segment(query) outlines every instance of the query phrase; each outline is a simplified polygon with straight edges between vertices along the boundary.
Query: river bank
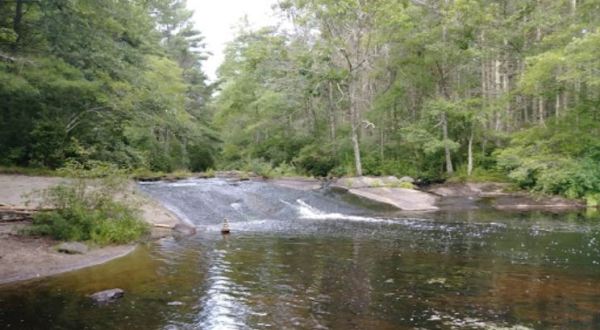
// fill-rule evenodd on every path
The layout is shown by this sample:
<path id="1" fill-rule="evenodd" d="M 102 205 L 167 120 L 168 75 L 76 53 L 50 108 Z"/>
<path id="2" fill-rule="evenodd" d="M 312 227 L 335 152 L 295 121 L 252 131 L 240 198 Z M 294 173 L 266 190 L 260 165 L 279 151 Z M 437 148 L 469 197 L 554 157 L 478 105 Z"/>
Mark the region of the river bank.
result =
<path id="1" fill-rule="evenodd" d="M 522 192 L 512 192 L 506 184 L 490 183 L 460 183 L 442 184 L 425 187 L 414 187 L 408 178 L 372 177 L 347 178 L 324 181 L 319 179 L 296 177 L 272 179 L 264 179 L 231 172 L 218 172 L 216 176 L 231 181 L 255 180 L 268 182 L 276 186 L 297 190 L 308 191 L 328 188 L 373 202 L 389 205 L 404 211 L 438 211 L 476 207 L 474 201 L 489 198 L 494 209 L 505 211 L 522 211 L 526 210 L 557 211 L 569 210 L 584 207 L 582 203 L 557 197 L 541 197 Z M 69 255 L 57 252 L 55 247 L 59 242 L 46 238 L 22 236 L 17 233 L 28 223 L 0 222 L 0 284 L 52 275 L 103 263 L 128 254 L 135 249 L 134 245 L 93 248 L 86 254 Z M 66 178 L 16 175 L 0 175 L 0 204 L 18 207 L 37 207 L 41 201 L 32 193 L 66 181 Z M 172 212 L 153 199 L 138 190 L 136 184 L 132 182 L 125 193 L 133 198 L 141 207 L 143 219 L 153 226 L 153 237 L 161 237 L 171 234 L 170 229 L 179 224 L 186 225 Z"/>
<path id="2" fill-rule="evenodd" d="M 421 187 L 413 185 L 414 181 L 410 177 L 399 178 L 389 176 L 387 177 L 351 177 L 335 179 L 326 182 L 315 179 L 301 178 L 289 178 L 271 179 L 267 181 L 279 186 L 299 190 L 311 190 L 320 189 L 325 186 L 370 201 L 389 205 L 403 211 L 434 211 L 460 208 L 464 206 L 463 200 L 471 202 L 484 199 L 488 200 L 492 208 L 505 211 L 521 211 L 528 210 L 551 211 L 573 210 L 586 207 L 583 201 L 567 199 L 557 196 L 536 195 L 522 190 L 516 190 L 507 183 L 484 182 L 480 183 L 448 183 L 429 185 Z"/>
<path id="3" fill-rule="evenodd" d="M 57 252 L 55 246 L 61 242 L 43 237 L 31 237 L 19 234 L 19 230 L 28 226 L 28 222 L 0 222 L 0 284 L 53 275 L 99 264 L 127 255 L 135 249 L 135 245 L 112 246 L 90 249 L 86 254 L 66 254 Z M 17 175 L 0 175 L 0 204 L 16 207 L 37 207 L 42 200 L 34 193 L 69 180 L 65 178 Z M 169 229 L 181 223 L 177 217 L 158 203 L 138 191 L 133 181 L 125 193 L 141 206 L 142 218 L 152 226 L 152 237 L 166 236 L 170 233 Z"/>

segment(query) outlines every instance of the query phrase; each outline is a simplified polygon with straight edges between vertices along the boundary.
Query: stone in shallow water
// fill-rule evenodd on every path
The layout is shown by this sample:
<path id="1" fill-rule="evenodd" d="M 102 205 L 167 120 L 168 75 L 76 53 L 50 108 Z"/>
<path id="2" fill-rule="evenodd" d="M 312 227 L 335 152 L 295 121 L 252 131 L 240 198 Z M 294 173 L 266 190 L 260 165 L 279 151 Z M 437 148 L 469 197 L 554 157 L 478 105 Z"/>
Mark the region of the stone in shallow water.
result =
<path id="1" fill-rule="evenodd" d="M 173 228 L 173 230 L 176 234 L 184 236 L 190 236 L 196 234 L 196 228 L 190 225 L 178 223 Z"/>
<path id="2" fill-rule="evenodd" d="M 98 292 L 95 293 L 90 295 L 89 297 L 93 300 L 98 303 L 105 303 L 113 301 L 124 296 L 124 290 L 123 290 L 119 288 L 113 288 L 115 289 L 111 289 Z"/>
<path id="3" fill-rule="evenodd" d="M 57 247 L 57 251 L 62 253 L 73 254 L 84 254 L 88 252 L 88 248 L 85 244 L 78 242 L 66 242 L 59 244 Z"/>
<path id="4" fill-rule="evenodd" d="M 428 284 L 440 284 L 442 285 L 446 283 L 446 278 L 441 278 L 442 277 L 438 278 L 433 278 L 428 280 L 427 283 Z"/>

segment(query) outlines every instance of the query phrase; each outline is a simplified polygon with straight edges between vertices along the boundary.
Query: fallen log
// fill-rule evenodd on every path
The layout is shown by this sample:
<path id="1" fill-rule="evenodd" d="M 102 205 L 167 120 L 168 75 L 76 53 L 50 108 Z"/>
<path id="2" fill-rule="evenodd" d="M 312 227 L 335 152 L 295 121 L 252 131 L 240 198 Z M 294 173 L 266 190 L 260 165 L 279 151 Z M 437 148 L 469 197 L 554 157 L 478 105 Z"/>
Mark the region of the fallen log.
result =
<path id="1" fill-rule="evenodd" d="M 154 224 L 154 227 L 160 228 L 173 229 L 173 226 L 171 225 L 156 223 L 158 224 Z"/>
<path id="2" fill-rule="evenodd" d="M 13 222 L 32 220 L 34 215 L 39 212 L 51 211 L 56 209 L 48 208 L 26 208 L 3 205 L 0 205 L 0 223 Z"/>
<path id="3" fill-rule="evenodd" d="M 53 211 L 57 209 L 55 208 L 25 208 L 12 206 L 4 205 L 0 205 L 0 212 L 27 212 L 31 213 L 49 211 Z"/>
<path id="4" fill-rule="evenodd" d="M 29 221 L 33 219 L 30 217 L 16 216 L 18 217 L 0 217 L 0 224 L 5 223 L 18 222 L 25 221 Z"/>

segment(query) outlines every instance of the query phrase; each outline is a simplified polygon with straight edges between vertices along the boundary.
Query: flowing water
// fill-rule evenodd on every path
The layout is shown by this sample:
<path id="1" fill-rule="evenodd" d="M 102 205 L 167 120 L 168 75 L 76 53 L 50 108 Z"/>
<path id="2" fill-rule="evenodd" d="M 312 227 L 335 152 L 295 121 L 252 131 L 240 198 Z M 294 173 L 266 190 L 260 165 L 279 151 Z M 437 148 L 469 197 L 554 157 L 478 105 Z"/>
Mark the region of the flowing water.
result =
<path id="1" fill-rule="evenodd" d="M 0 327 L 11 329 L 408 329 L 528 329 L 592 329 L 600 327 L 600 217 L 575 213 L 499 212 L 485 206 L 490 201 L 446 200 L 444 204 L 461 206 L 434 213 L 403 213 L 328 191 L 309 192 L 292 190 L 261 182 L 230 182 L 218 179 L 143 184 L 142 188 L 184 219 L 200 228 L 198 234 L 191 237 L 165 238 L 142 245 L 133 254 L 106 264 L 49 278 L 0 287 Z M 126 290 L 125 297 L 111 304 L 95 305 L 85 295 L 115 286 Z M 222 236 L 220 230 L 223 217 L 229 218 L 232 235 Z"/>

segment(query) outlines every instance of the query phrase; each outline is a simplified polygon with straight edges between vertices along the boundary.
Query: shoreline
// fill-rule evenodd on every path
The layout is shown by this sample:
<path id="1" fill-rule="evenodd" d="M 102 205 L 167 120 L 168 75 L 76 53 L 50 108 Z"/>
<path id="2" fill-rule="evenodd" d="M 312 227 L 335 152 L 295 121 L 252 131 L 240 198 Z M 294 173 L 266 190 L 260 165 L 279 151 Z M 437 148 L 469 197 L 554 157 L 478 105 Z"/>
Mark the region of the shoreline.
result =
<path id="1" fill-rule="evenodd" d="M 476 184 L 470 183 L 458 184 L 454 183 L 429 186 L 422 189 L 407 189 L 377 185 L 373 185 L 367 180 L 379 180 L 379 178 L 346 178 L 351 183 L 335 181 L 331 184 L 333 188 L 341 189 L 352 195 L 372 201 L 391 205 L 406 211 L 442 211 L 449 208 L 443 201 L 449 201 L 453 198 L 463 198 L 476 199 L 489 197 L 494 198 L 495 203 L 492 207 L 501 211 L 543 210 L 550 211 L 566 211 L 583 207 L 580 203 L 557 197 L 546 197 L 538 199 L 525 192 L 506 192 L 502 184 L 488 183 Z M 71 255 L 57 252 L 53 247 L 61 242 L 47 238 L 17 235 L 18 229 L 28 225 L 24 222 L 0 222 L 0 286 L 64 273 L 105 263 L 127 255 L 135 250 L 138 244 L 91 248 L 87 254 Z M 143 219 L 151 226 L 150 240 L 170 235 L 173 229 L 179 226 L 191 227 L 186 221 L 138 188 L 138 181 L 132 181 L 127 190 L 126 194 L 139 204 Z M 44 189 L 68 180 L 67 178 L 0 174 L 0 204 L 6 204 L 17 207 L 27 207 L 27 194 Z M 317 190 L 323 188 L 323 181 L 312 178 L 289 177 L 291 178 L 261 179 L 275 185 L 303 191 Z M 356 185 L 357 179 L 361 180 L 362 186 Z M 40 201 L 33 198 L 34 205 Z"/>
<path id="2" fill-rule="evenodd" d="M 128 255 L 137 249 L 137 244 L 133 245 L 128 245 L 112 246 L 90 250 L 86 255 L 67 255 L 71 260 L 63 260 L 56 258 L 51 258 L 53 262 L 59 262 L 53 267 L 29 267 L 25 270 L 20 268 L 16 273 L 0 278 L 0 286 L 10 285 L 27 281 L 40 279 L 86 268 L 106 263 Z M 43 257 L 53 256 L 42 252 Z M 21 259 L 18 261 L 22 263 L 27 261 Z"/>
<path id="3" fill-rule="evenodd" d="M 57 252 L 54 247 L 61 242 L 45 237 L 32 237 L 18 234 L 18 230 L 26 226 L 28 222 L 0 222 L 0 286 L 51 276 L 98 265 L 123 257 L 133 252 L 139 244 L 117 245 L 98 248 L 91 247 L 86 254 L 66 254 Z M 10 205 L 16 207 L 34 206 L 39 203 L 39 199 L 33 198 L 32 205 L 27 205 L 28 197 L 27 195 L 67 181 L 69 179 L 56 177 L 35 176 L 0 174 L 0 204 Z M 187 225 L 171 211 L 139 190 L 135 181 L 129 185 L 128 193 L 136 202 L 140 204 L 141 216 L 151 227 L 150 239 L 163 237 L 171 233 L 172 228 L 179 224 Z M 157 224 L 164 225 L 171 228 L 158 228 Z"/>
<path id="4" fill-rule="evenodd" d="M 550 212 L 569 211 L 586 208 L 586 204 L 578 200 L 573 200 L 558 196 L 550 196 L 538 195 L 525 191 L 511 191 L 508 183 L 484 182 L 446 183 L 429 185 L 422 187 L 402 188 L 400 184 L 402 180 L 391 176 L 384 176 L 378 177 L 364 176 L 362 177 L 347 177 L 334 179 L 327 185 L 332 188 L 338 189 L 356 197 L 370 201 L 391 206 L 403 211 L 431 212 L 448 210 L 448 201 L 455 199 L 463 199 L 471 201 L 476 201 L 484 199 L 493 199 L 491 207 L 499 211 L 546 211 Z M 321 189 L 322 182 L 317 179 L 301 178 L 278 178 L 265 181 L 279 186 L 302 191 Z"/>

